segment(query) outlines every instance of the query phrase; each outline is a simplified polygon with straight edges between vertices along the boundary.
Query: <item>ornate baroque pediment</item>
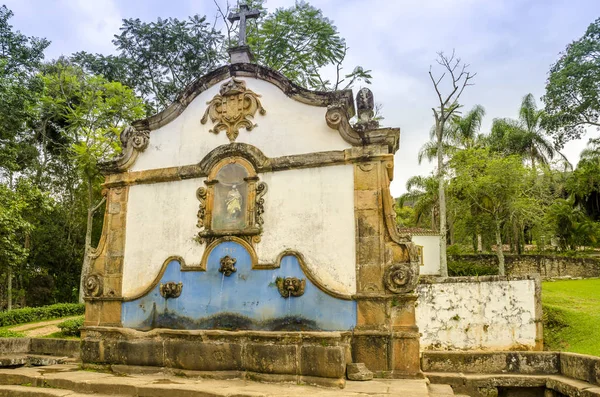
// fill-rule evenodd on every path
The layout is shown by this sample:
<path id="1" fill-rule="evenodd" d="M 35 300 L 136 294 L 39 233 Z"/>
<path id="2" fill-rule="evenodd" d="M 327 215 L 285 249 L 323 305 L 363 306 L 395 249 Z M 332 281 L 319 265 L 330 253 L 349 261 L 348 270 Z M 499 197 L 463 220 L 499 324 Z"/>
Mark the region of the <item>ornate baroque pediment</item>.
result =
<path id="1" fill-rule="evenodd" d="M 206 124 L 209 116 L 213 123 L 216 123 L 210 131 L 211 132 L 217 134 L 221 131 L 225 131 L 227 136 L 232 143 L 238 136 L 240 127 L 250 131 L 256 126 L 251 120 L 258 111 L 261 115 L 265 115 L 267 111 L 263 108 L 259 98 L 261 96 L 246 88 L 246 82 L 232 77 L 230 80 L 221 85 L 220 92 L 211 101 L 207 102 L 208 106 L 201 120 L 201 124 Z"/>

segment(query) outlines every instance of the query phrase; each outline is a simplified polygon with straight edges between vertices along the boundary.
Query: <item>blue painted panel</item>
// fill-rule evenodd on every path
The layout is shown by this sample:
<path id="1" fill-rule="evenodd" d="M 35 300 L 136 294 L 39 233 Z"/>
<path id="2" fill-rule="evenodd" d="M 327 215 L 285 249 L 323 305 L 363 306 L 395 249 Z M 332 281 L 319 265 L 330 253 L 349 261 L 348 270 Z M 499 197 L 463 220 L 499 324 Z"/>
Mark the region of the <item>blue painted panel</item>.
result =
<path id="1" fill-rule="evenodd" d="M 287 256 L 282 259 L 280 268 L 271 270 L 251 270 L 251 256 L 242 245 L 229 241 L 220 244 L 212 250 L 208 258 L 206 272 L 180 271 L 180 263 L 174 260 L 168 264 L 165 272 L 158 285 L 147 295 L 135 300 L 123 303 L 122 322 L 124 327 L 146 330 L 154 328 L 199 329 L 245 329 L 268 330 L 350 330 L 356 325 L 356 302 L 335 298 L 323 292 L 306 278 L 295 256 Z M 294 277 L 307 279 L 304 295 L 297 297 L 283 298 L 279 293 L 275 282 L 278 277 Z M 171 281 L 183 283 L 182 293 L 177 299 L 164 299 L 159 293 L 159 284 Z M 237 271 L 227 278 L 218 271 L 221 258 L 226 255 L 235 258 Z"/>

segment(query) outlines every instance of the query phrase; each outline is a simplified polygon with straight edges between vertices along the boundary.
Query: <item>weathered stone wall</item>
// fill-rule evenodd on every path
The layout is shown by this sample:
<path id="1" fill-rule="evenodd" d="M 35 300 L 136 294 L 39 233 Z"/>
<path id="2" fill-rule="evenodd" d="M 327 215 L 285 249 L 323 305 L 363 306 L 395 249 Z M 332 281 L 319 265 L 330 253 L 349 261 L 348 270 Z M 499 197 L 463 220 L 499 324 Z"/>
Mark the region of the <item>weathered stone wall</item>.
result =
<path id="1" fill-rule="evenodd" d="M 431 278 L 422 280 L 417 291 L 419 295 L 416 311 L 417 324 L 421 333 L 421 350 L 542 350 L 542 336 L 540 278 L 536 276 L 504 277 L 494 276 L 484 277 L 453 277 L 445 279 Z"/>
<path id="2" fill-rule="evenodd" d="M 566 277 L 600 277 L 600 260 L 592 258 L 574 258 L 561 256 L 545 255 L 505 255 L 505 259 L 507 274 L 512 275 L 519 275 L 540 274 L 543 279 L 549 278 Z M 498 263 L 496 255 L 490 254 L 482 254 L 480 255 L 457 255 L 449 256 L 449 262 L 456 261 L 476 263 L 492 267 L 497 267 Z"/>

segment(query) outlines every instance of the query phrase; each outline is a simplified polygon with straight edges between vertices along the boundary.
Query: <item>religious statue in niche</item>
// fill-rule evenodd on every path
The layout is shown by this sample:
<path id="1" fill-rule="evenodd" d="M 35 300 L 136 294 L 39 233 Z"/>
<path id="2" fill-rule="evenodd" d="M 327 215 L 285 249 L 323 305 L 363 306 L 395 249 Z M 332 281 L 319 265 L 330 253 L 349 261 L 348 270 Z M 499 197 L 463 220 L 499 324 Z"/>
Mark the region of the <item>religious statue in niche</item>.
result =
<path id="1" fill-rule="evenodd" d="M 241 157 L 233 157 L 219 161 L 211 170 L 205 183 L 207 187 L 200 187 L 197 192 L 197 197 L 200 202 L 198 214 L 198 226 L 201 230 L 198 234 L 198 241 L 202 243 L 209 243 L 222 236 L 235 236 L 245 239 L 248 243 L 259 242 L 262 230 L 264 207 L 264 195 L 267 189 L 265 182 L 260 182 L 256 173 L 251 163 Z"/>

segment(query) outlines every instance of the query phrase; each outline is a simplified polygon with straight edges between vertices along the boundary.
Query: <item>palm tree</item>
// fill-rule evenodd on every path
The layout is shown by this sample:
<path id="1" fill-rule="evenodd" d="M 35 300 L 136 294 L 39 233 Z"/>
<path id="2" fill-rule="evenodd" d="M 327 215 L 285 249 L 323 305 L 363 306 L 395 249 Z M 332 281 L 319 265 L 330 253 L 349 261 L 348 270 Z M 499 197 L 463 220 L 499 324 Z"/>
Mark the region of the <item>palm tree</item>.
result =
<path id="1" fill-rule="evenodd" d="M 431 229 L 437 231 L 437 223 L 438 214 L 437 210 L 439 197 L 438 194 L 438 179 L 434 176 L 413 176 L 407 181 L 406 186 L 407 192 L 400 196 L 398 200 L 398 205 L 403 206 L 408 203 L 411 203 L 415 213 L 415 222 L 418 226 L 425 218 L 430 217 L 431 225 Z"/>
<path id="2" fill-rule="evenodd" d="M 546 165 L 557 156 L 559 156 L 567 169 L 571 167 L 565 156 L 558 151 L 550 141 L 545 138 L 546 133 L 540 125 L 544 116 L 544 109 L 538 109 L 533 95 L 530 93 L 523 98 L 519 111 L 519 117 L 517 120 L 505 118 L 493 120 L 492 130 L 489 138 L 489 142 L 492 148 L 497 151 L 506 153 L 507 155 L 516 154 L 531 162 L 532 169 L 536 167 L 536 163 L 544 164 Z"/>
<path id="3" fill-rule="evenodd" d="M 476 105 L 463 117 L 455 116 L 444 130 L 446 134 L 442 141 L 444 155 L 448 158 L 458 151 L 479 146 L 483 141 L 483 136 L 479 132 L 483 118 L 485 115 L 485 109 L 480 105 Z M 423 145 L 419 152 L 418 157 L 419 165 L 425 157 L 430 161 L 434 160 L 437 156 L 437 145 L 434 128 L 431 129 L 430 136 L 431 140 Z"/>

